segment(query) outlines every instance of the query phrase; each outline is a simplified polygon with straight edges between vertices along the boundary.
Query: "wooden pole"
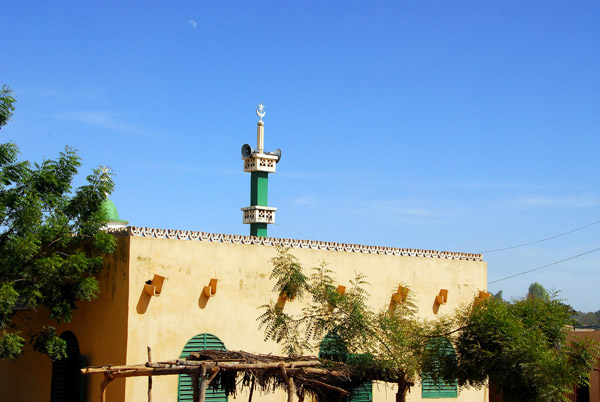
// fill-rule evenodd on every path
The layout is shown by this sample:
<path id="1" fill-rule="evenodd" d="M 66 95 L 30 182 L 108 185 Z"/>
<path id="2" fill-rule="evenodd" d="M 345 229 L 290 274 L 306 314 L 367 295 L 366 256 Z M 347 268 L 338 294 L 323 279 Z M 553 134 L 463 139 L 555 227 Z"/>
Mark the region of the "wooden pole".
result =
<path id="1" fill-rule="evenodd" d="M 316 384 L 324 388 L 330 389 L 338 392 L 342 395 L 340 396 L 351 394 L 348 391 L 338 387 L 317 380 L 304 378 L 303 381 L 306 382 Z"/>
<path id="2" fill-rule="evenodd" d="M 137 365 L 135 366 L 120 366 L 116 368 L 118 366 L 95 368 L 85 368 L 81 369 L 82 374 L 95 374 L 97 373 L 110 374 L 112 378 L 147 376 L 158 376 L 184 374 L 192 375 L 199 372 L 200 367 L 196 366 L 191 366 L 187 367 L 183 366 L 169 367 L 146 367 L 143 365 Z M 336 377 L 347 377 L 347 373 L 339 371 L 308 367 L 306 368 L 286 369 L 288 375 L 302 374 L 325 375 L 330 375 Z M 237 371 L 248 370 L 249 368 L 238 369 L 237 367 L 222 368 L 222 369 L 237 370 Z"/>
<path id="3" fill-rule="evenodd" d="M 206 383 L 210 384 L 214 379 L 217 375 L 220 370 L 220 367 L 217 366 L 211 369 L 212 373 L 210 377 L 208 378 L 208 382 Z"/>
<path id="4" fill-rule="evenodd" d="M 198 374 L 193 374 L 192 376 L 191 374 L 193 393 L 193 402 L 198 402 L 200 401 L 199 384 L 199 378 Z"/>
<path id="5" fill-rule="evenodd" d="M 201 376 L 200 393 L 198 402 L 205 402 L 206 396 L 206 391 L 208 383 L 207 381 L 206 374 L 206 367 L 204 364 L 202 367 Z"/>
<path id="6" fill-rule="evenodd" d="M 113 379 L 113 378 L 110 373 L 105 373 L 104 376 L 104 381 L 101 383 L 100 388 L 100 401 L 102 402 L 106 402 L 106 389 L 108 385 Z"/>
<path id="7" fill-rule="evenodd" d="M 322 363 L 316 360 L 285 362 L 252 363 L 247 363 L 239 361 L 216 362 L 214 361 L 199 361 L 180 359 L 176 359 L 173 364 L 182 366 L 199 366 L 206 365 L 207 368 L 218 366 L 223 369 L 233 368 L 238 370 L 249 369 L 262 369 L 277 368 L 283 366 L 287 368 L 296 368 L 320 366 Z M 164 363 L 152 363 L 146 367 L 154 367 Z M 120 366 L 110 366 L 114 369 Z M 165 364 L 172 364 L 172 361 Z M 96 369 L 101 367 L 92 367 Z"/>
<path id="8" fill-rule="evenodd" d="M 148 379 L 148 402 L 152 402 L 152 380 L 153 382 L 152 376 L 149 376 Z M 148 357 L 148 362 L 149 364 L 152 360 L 151 349 L 148 345 L 147 349 Z"/>
<path id="9" fill-rule="evenodd" d="M 184 359 L 177 359 L 177 360 L 165 362 L 150 362 L 142 364 L 128 365 L 89 366 L 81 369 L 82 374 L 89 374 L 110 372 L 113 373 L 121 371 L 134 372 L 138 373 L 145 372 L 152 373 L 152 375 L 159 375 L 155 369 L 163 369 L 159 371 L 169 372 L 168 368 L 173 371 L 168 374 L 175 374 L 184 373 L 187 371 L 192 371 L 196 367 L 206 365 L 207 369 L 218 366 L 222 369 L 244 370 L 249 369 L 262 369 L 277 368 L 282 366 L 287 367 L 294 366 L 294 369 L 290 369 L 290 372 L 300 372 L 300 368 L 307 368 L 321 365 L 322 364 L 319 360 L 311 361 L 302 361 L 287 363 L 280 362 L 266 363 L 252 363 L 230 362 L 198 361 L 187 361 Z M 324 373 L 328 371 L 324 369 L 311 369 L 314 370 L 320 370 Z"/>
<path id="10" fill-rule="evenodd" d="M 293 378 L 292 378 L 287 374 L 286 367 L 282 364 L 281 363 L 280 367 L 282 374 L 282 376 L 287 385 L 287 394 L 288 392 L 287 402 L 293 402 L 294 385 Z"/>
<path id="11" fill-rule="evenodd" d="M 252 398 L 255 385 L 255 380 L 256 378 L 253 374 L 252 381 L 249 395 L 249 399 L 248 402 L 252 402 Z"/>
<path id="12" fill-rule="evenodd" d="M 288 402 L 293 402 L 293 396 L 295 391 L 294 380 L 292 376 L 290 374 L 289 378 L 288 393 Z M 293 369 L 294 368 L 294 364 L 292 363 L 290 367 L 290 369 Z"/>
<path id="13" fill-rule="evenodd" d="M 288 402 L 293 402 L 294 388 L 294 382 L 293 377 L 290 377 L 288 387 Z"/>

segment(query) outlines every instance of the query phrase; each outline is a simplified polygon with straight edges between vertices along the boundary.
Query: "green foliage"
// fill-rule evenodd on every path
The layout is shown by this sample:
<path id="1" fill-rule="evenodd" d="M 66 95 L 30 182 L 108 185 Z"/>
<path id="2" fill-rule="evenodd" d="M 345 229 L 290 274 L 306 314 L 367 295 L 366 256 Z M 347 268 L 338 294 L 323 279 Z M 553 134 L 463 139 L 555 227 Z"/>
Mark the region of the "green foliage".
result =
<path id="1" fill-rule="evenodd" d="M 273 269 L 270 278 L 275 278 L 276 282 L 272 290 L 291 300 L 300 297 L 301 299 L 308 287 L 307 277 L 303 274 L 301 265 L 298 262 L 297 258 L 289 252 L 289 249 L 282 248 L 278 248 L 278 255 L 270 260 L 273 265 Z"/>
<path id="2" fill-rule="evenodd" d="M 62 339 L 58 336 L 54 327 L 49 326 L 45 326 L 42 330 L 31 337 L 31 342 L 35 350 L 47 355 L 53 360 L 58 360 L 67 357 L 66 348 L 66 341 Z"/>
<path id="3" fill-rule="evenodd" d="M 13 93 L 7 85 L 3 85 L 0 91 L 0 129 L 9 121 L 15 108 L 14 104 L 17 100 L 13 97 Z"/>
<path id="4" fill-rule="evenodd" d="M 15 143 L 0 144 L 0 358 L 14 358 L 21 353 L 24 339 L 11 324 L 16 316 L 25 315 L 19 312 L 25 310 L 37 311 L 37 307 L 45 307 L 49 313 L 49 317 L 59 322 L 69 322 L 77 301 L 93 299 L 98 291 L 98 283 L 94 277 L 103 267 L 103 254 L 112 253 L 116 244 L 113 236 L 101 230 L 107 220 L 101 205 L 113 188 L 113 182 L 106 170 L 96 169 L 87 178 L 87 184 L 74 190 L 71 185 L 82 162 L 74 149 L 68 147 L 54 160 L 44 160 L 40 165 L 18 160 L 19 152 Z M 63 343 L 52 329 L 43 322 L 43 314 L 35 314 L 41 321 L 42 330 L 37 332 L 31 329 L 26 336 L 33 340 L 33 344 L 36 349 L 54 358 L 62 356 Z M 5 87 L 1 90 L 0 110 L 3 119 L 11 117 L 13 100 L 10 90 Z"/>
<path id="5" fill-rule="evenodd" d="M 545 288 L 540 284 L 536 282 L 533 282 L 529 287 L 528 291 L 527 298 L 534 298 L 541 299 L 547 301 L 549 300 L 549 295 Z"/>
<path id="6" fill-rule="evenodd" d="M 478 387 L 487 384 L 488 379 L 501 389 L 505 401 L 556 401 L 565 399 L 565 393 L 569 391 L 574 384 L 585 383 L 600 351 L 598 345 L 589 341 L 566 343 L 566 326 L 571 323 L 572 309 L 550 294 L 547 299 L 536 297 L 531 297 L 507 303 L 491 298 L 482 304 L 466 307 L 459 316 L 459 323 L 462 327 L 455 340 L 458 359 L 453 362 L 445 362 L 445 378 L 457 377 L 459 384 Z"/>
<path id="7" fill-rule="evenodd" d="M 315 348 L 328 333 L 335 333 L 343 338 L 351 352 L 366 341 L 365 333 L 367 320 L 372 319 L 371 313 L 366 307 L 367 292 L 362 288 L 366 284 L 362 275 L 357 275 L 344 295 L 338 293 L 329 269 L 325 263 L 312 270 L 310 277 L 305 276 L 301 265 L 288 249 L 279 248 L 277 256 L 271 260 L 273 264 L 272 278 L 277 279 L 273 290 L 280 295 L 284 295 L 290 300 L 296 298 L 307 301 L 300 315 L 288 314 L 275 303 L 261 306 L 264 312 L 259 318 L 259 328 L 264 328 L 266 340 L 271 339 L 282 344 L 285 354 L 296 355 Z"/>
<path id="8" fill-rule="evenodd" d="M 280 294 L 285 289 L 303 289 L 295 293 L 303 302 L 302 310 L 288 309 L 296 312 L 289 313 L 274 303 L 261 306 L 264 311 L 258 318 L 260 328 L 264 328 L 265 340 L 273 340 L 282 345 L 284 352 L 290 355 L 298 355 L 306 352 L 310 353 L 322 346 L 322 350 L 329 350 L 320 357 L 327 360 L 338 359 L 351 367 L 354 384 L 370 380 L 379 380 L 397 383 L 399 395 L 403 401 L 407 390 L 418 381 L 425 359 L 427 342 L 431 339 L 447 331 L 451 322 L 445 319 L 429 322 L 419 321 L 410 291 L 406 301 L 398 304 L 393 311 L 388 311 L 387 306 L 379 311 L 372 310 L 367 303 L 369 295 L 365 288 L 368 284 L 362 274 L 357 273 L 343 294 L 338 292 L 332 271 L 323 262 L 319 267 L 313 268 L 307 282 L 296 278 L 305 278 L 301 264 L 290 254 L 288 249 L 278 249 L 278 256 L 272 259 L 274 276 L 277 280 L 274 290 Z"/>
<path id="9" fill-rule="evenodd" d="M 24 338 L 21 337 L 19 332 L 0 331 L 0 357 L 7 359 L 16 359 L 22 352 L 25 342 Z"/>
<path id="10" fill-rule="evenodd" d="M 574 313 L 574 318 L 578 327 L 584 326 L 591 327 L 600 327 L 600 310 L 593 312 L 586 312 L 588 313 L 578 311 Z"/>
<path id="11" fill-rule="evenodd" d="M 582 312 L 577 312 L 575 318 L 579 326 L 600 326 L 600 309 L 599 311 L 593 312 L 584 313 Z"/>
<path id="12" fill-rule="evenodd" d="M 375 380 L 397 383 L 397 401 L 404 401 L 406 393 L 417 381 L 422 380 L 478 387 L 487 385 L 490 380 L 500 387 L 505 401 L 561 401 L 574 384 L 586 384 L 589 373 L 600 355 L 598 344 L 588 340 L 567 342 L 565 328 L 572 323 L 573 310 L 553 294 L 526 298 L 508 303 L 502 300 L 500 291 L 497 296 L 459 309 L 453 317 L 441 317 L 431 321 L 420 320 L 410 292 L 406 301 L 397 304 L 395 309 L 374 311 L 367 305 L 368 295 L 364 276 L 358 274 L 344 294 L 338 293 L 332 271 L 323 262 L 306 280 L 301 264 L 285 249 L 280 249 L 273 261 L 276 283 L 274 289 L 280 296 L 285 289 L 293 289 L 304 307 L 282 308 L 273 303 L 262 306 L 263 312 L 258 319 L 267 339 L 281 344 L 285 352 L 291 355 L 310 353 L 322 346 L 327 352 L 320 354 L 325 366 L 335 364 L 329 360 L 338 359 L 351 371 L 351 384 L 337 384 L 350 387 L 362 381 Z M 457 352 L 452 353 L 452 344 Z"/>

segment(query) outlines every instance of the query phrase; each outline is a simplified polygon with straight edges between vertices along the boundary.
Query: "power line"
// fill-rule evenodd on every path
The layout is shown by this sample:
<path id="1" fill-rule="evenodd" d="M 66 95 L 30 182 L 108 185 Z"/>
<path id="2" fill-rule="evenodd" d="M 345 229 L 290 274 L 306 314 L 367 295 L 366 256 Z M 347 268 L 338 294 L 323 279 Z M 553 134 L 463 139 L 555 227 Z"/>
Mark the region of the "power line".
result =
<path id="1" fill-rule="evenodd" d="M 548 264 L 532 269 L 515 274 L 507 277 L 489 282 L 488 281 L 488 285 L 494 283 L 502 281 L 513 278 L 519 276 L 551 266 L 555 265 L 574 259 L 582 256 L 588 254 L 595 252 L 600 250 L 600 248 L 597 248 L 592 250 L 573 256 L 569 257 L 565 259 Z"/>
<path id="2" fill-rule="evenodd" d="M 298 234 L 305 237 L 306 238 L 317 241 L 314 238 L 301 232 L 295 230 L 286 226 L 282 225 L 278 223 L 274 223 L 274 225 L 278 226 L 291 232 L 294 233 Z"/>
<path id="3" fill-rule="evenodd" d="M 565 235 L 570 234 L 583 229 L 600 223 L 600 219 L 599 221 L 594 222 L 578 228 L 553 236 L 539 240 L 531 242 L 515 245 L 507 247 L 490 250 L 484 251 L 480 253 L 489 253 L 517 248 L 526 246 L 539 243 L 557 238 Z"/>

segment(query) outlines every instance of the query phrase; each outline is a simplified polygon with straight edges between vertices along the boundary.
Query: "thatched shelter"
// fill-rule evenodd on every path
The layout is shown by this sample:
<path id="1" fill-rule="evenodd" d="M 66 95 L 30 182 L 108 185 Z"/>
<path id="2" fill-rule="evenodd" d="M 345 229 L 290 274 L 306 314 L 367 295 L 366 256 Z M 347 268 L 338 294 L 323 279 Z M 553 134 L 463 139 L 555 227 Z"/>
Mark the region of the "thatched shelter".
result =
<path id="1" fill-rule="evenodd" d="M 143 376 L 149 377 L 148 398 L 151 402 L 152 376 L 188 374 L 192 380 L 194 402 L 204 402 L 208 385 L 224 390 L 227 395 L 235 395 L 240 389 L 249 389 L 249 402 L 251 402 L 254 389 L 270 392 L 281 389 L 288 393 L 288 402 L 292 402 L 294 393 L 301 402 L 307 395 L 318 401 L 328 401 L 340 399 L 367 379 L 353 372 L 353 367 L 345 364 L 321 359 L 313 356 L 286 357 L 270 355 L 260 355 L 239 351 L 206 350 L 193 352 L 186 358 L 160 362 L 151 362 L 149 350 L 149 361 L 143 364 L 117 366 L 113 365 L 87 367 L 81 370 L 83 374 L 103 373 L 105 378 L 101 385 L 101 402 L 105 401 L 106 386 L 116 378 Z"/>

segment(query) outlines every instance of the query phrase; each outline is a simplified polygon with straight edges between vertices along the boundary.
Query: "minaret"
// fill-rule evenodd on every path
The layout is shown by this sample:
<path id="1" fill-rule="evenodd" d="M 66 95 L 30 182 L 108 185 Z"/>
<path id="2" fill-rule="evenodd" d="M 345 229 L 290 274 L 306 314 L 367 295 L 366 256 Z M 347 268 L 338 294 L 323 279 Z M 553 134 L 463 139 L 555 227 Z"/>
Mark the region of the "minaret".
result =
<path id="1" fill-rule="evenodd" d="M 265 115 L 264 105 L 261 102 L 258 106 L 257 114 L 259 118 L 257 125 L 257 150 L 252 149 L 249 144 L 244 144 L 242 148 L 242 158 L 244 161 L 244 172 L 251 172 L 251 182 L 250 203 L 249 207 L 242 208 L 243 214 L 243 224 L 250 224 L 250 236 L 267 237 L 267 225 L 275 222 L 275 212 L 277 208 L 267 206 L 268 202 L 268 174 L 276 172 L 276 165 L 281 158 L 281 152 L 278 148 L 275 152 L 264 152 L 264 123 L 262 119 Z"/>

